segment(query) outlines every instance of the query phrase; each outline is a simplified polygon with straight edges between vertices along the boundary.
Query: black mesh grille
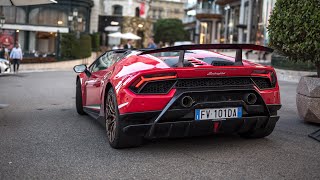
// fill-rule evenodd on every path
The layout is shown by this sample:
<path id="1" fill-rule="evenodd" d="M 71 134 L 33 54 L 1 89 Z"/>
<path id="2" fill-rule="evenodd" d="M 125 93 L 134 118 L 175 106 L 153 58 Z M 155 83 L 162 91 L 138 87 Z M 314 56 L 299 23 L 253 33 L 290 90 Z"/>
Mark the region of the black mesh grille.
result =
<path id="1" fill-rule="evenodd" d="M 227 86 L 231 86 L 248 85 L 253 84 L 250 78 L 244 77 L 246 78 L 213 78 L 195 79 L 179 79 L 176 85 L 177 88 L 181 88 L 200 87 L 212 87 Z"/>
<path id="2" fill-rule="evenodd" d="M 257 77 L 253 77 L 252 79 L 258 87 L 259 89 L 263 89 L 272 88 L 271 82 L 270 82 L 269 78 L 263 78 Z"/>
<path id="3" fill-rule="evenodd" d="M 171 89 L 175 82 L 175 80 L 168 80 L 166 81 L 160 81 L 150 82 L 148 83 L 141 89 L 139 93 L 148 94 L 153 94 L 168 93 L 170 89 Z"/>
<path id="4" fill-rule="evenodd" d="M 235 86 L 252 85 L 255 83 L 258 87 L 259 89 L 263 89 L 272 88 L 271 82 L 270 82 L 269 78 L 259 77 L 240 77 L 232 78 L 229 77 L 225 78 L 214 78 L 192 79 L 179 79 L 174 87 L 179 88 L 191 88 L 212 87 L 231 86 Z M 177 80 L 166 80 L 162 81 L 157 81 L 149 82 L 144 86 L 140 89 L 137 89 L 133 87 L 130 87 L 131 90 L 136 93 L 143 94 L 164 94 L 169 92 L 174 85 L 176 81 Z"/>

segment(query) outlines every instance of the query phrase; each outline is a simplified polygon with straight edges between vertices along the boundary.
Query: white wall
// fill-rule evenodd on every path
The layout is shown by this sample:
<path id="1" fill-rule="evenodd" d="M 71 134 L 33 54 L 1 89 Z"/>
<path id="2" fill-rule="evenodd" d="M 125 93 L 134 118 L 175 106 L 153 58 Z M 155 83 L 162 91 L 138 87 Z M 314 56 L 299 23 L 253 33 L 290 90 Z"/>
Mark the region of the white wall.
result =
<path id="1" fill-rule="evenodd" d="M 90 26 L 90 33 L 98 32 L 98 28 L 99 14 L 101 14 L 100 11 L 101 4 L 100 1 L 102 0 L 93 0 L 94 4 L 94 5 L 91 9 Z"/>

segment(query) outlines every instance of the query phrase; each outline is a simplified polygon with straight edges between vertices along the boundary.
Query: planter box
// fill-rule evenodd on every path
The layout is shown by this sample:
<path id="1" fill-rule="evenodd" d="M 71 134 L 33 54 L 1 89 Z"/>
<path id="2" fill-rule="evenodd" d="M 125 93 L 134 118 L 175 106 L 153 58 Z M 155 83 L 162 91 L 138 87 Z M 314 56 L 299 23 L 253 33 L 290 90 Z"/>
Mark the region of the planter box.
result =
<path id="1" fill-rule="evenodd" d="M 27 58 L 22 58 L 24 59 L 20 62 L 23 63 L 43 63 L 52 62 L 56 62 L 56 59 L 53 57 L 25 57 Z"/>
<path id="2" fill-rule="evenodd" d="M 309 77 L 305 76 L 306 77 L 301 77 L 301 78 L 298 85 L 297 90 L 296 102 L 298 111 L 300 118 L 308 122 L 320 123 L 320 78 L 313 77 Z"/>

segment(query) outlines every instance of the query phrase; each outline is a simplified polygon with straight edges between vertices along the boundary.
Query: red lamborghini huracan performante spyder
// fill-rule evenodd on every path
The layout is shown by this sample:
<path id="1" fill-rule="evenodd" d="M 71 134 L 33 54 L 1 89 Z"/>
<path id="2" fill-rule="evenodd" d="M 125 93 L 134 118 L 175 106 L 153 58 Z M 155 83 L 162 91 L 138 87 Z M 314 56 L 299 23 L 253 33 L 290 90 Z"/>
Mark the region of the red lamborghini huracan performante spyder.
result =
<path id="1" fill-rule="evenodd" d="M 272 52 L 272 49 L 262 46 L 243 44 L 203 44 L 199 45 L 184 45 L 152 50 L 116 50 L 105 52 L 88 67 L 84 65 L 76 65 L 73 70 L 78 73 L 76 80 L 76 108 L 78 113 L 82 115 L 87 114 L 97 119 L 105 126 L 109 143 L 114 148 L 134 147 L 140 145 L 143 139 L 166 137 L 179 137 L 226 133 L 236 133 L 245 138 L 261 138 L 271 134 L 279 117 L 276 112 L 281 108 L 279 88 L 275 71 L 272 67 L 259 65 L 242 59 L 242 49 Z M 236 51 L 236 58 L 223 55 L 214 51 L 218 49 L 232 49 Z"/>

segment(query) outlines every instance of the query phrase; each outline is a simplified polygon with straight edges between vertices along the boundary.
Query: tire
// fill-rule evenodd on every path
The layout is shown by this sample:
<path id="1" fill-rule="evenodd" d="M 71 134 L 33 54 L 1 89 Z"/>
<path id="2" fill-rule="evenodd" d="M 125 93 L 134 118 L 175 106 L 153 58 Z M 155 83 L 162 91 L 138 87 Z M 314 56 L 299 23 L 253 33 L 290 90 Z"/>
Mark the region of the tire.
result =
<path id="1" fill-rule="evenodd" d="M 266 126 L 262 128 L 260 128 L 253 130 L 255 129 L 250 130 L 247 132 L 243 133 L 239 133 L 240 136 L 246 138 L 250 139 L 263 138 L 271 134 L 273 131 L 275 127 L 276 123 L 276 121 L 273 122 L 271 121 L 269 122 L 268 122 Z"/>
<path id="2" fill-rule="evenodd" d="M 124 135 L 123 128 L 128 124 L 119 120 L 119 112 L 115 94 L 113 88 L 109 88 L 111 89 L 108 92 L 107 96 L 105 99 L 105 124 L 106 128 L 107 138 L 111 147 L 118 149 L 132 147 L 136 147 L 141 145 L 143 138 L 139 136 L 129 136 L 125 134 Z"/>
<path id="3" fill-rule="evenodd" d="M 78 80 L 76 84 L 76 109 L 78 114 L 82 115 L 86 115 L 86 114 L 83 109 L 82 95 L 81 84 L 79 80 Z"/>

